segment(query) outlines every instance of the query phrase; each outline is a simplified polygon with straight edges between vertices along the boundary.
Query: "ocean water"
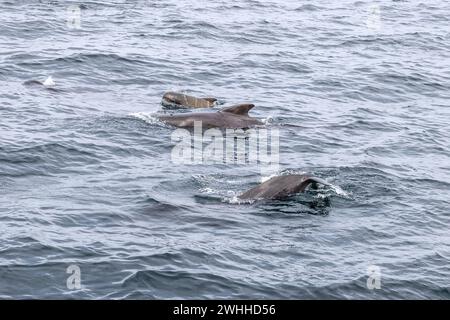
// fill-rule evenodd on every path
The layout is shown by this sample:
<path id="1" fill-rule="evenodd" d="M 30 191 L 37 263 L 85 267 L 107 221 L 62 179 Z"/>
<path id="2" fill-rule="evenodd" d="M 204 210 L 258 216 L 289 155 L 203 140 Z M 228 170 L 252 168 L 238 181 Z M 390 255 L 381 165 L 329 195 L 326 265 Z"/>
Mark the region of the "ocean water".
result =
<path id="1" fill-rule="evenodd" d="M 450 33 L 450 1 L 308 1 L 274 0 L 186 1 L 164 0 L 109 1 L 0 0 L 0 298 L 85 299 L 251 298 L 296 299 L 450 299 Z M 263 119 L 267 128 L 279 130 L 279 173 L 309 172 L 333 184 L 334 188 L 321 188 L 281 201 L 238 202 L 235 196 L 265 179 L 258 164 L 173 163 L 172 127 L 157 122 L 152 115 L 161 111 L 161 96 L 170 89 L 195 95 L 217 97 L 223 105 L 245 102 L 256 104 L 250 115 Z M 54 86 L 39 85 L 52 75 Z"/>

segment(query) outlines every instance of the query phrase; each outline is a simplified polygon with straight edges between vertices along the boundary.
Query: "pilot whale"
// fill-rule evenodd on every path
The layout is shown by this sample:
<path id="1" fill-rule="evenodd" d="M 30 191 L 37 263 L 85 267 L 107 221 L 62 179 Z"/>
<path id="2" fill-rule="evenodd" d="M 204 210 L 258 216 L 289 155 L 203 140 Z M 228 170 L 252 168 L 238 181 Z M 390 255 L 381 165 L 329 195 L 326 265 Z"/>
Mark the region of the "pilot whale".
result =
<path id="1" fill-rule="evenodd" d="M 199 98 L 181 93 L 173 92 L 166 92 L 163 96 L 162 101 L 162 105 L 168 107 L 176 106 L 182 108 L 210 108 L 214 106 L 217 100 L 216 98 Z"/>
<path id="2" fill-rule="evenodd" d="M 283 199 L 298 193 L 304 192 L 309 185 L 317 183 L 330 186 L 330 184 L 319 178 L 307 175 L 293 174 L 295 175 L 286 175 L 273 177 L 261 184 L 249 190 L 238 196 L 239 199 L 246 200 L 266 199 L 277 200 Z"/>
<path id="3" fill-rule="evenodd" d="M 230 106 L 214 112 L 194 112 L 182 113 L 167 115 L 155 115 L 160 120 L 171 125 L 182 128 L 189 128 L 194 127 L 194 122 L 200 122 L 203 128 L 219 128 L 242 129 L 248 128 L 263 124 L 261 121 L 248 115 L 248 111 L 255 106 L 252 104 L 240 104 L 238 105 Z"/>
<path id="4" fill-rule="evenodd" d="M 23 83 L 26 86 L 42 86 L 51 91 L 63 91 L 60 89 L 56 89 L 55 86 L 56 85 L 51 75 L 45 81 L 35 80 L 28 80 Z"/>

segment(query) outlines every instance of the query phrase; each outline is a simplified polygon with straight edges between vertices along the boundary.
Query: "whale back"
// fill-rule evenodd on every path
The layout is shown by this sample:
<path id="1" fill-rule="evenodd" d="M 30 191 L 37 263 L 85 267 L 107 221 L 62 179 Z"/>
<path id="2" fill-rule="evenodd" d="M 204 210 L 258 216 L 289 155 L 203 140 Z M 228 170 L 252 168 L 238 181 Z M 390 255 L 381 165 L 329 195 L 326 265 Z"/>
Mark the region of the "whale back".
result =
<path id="1" fill-rule="evenodd" d="M 221 110 L 213 112 L 193 112 L 169 115 L 158 115 L 159 119 L 171 125 L 188 128 L 193 127 L 196 122 L 201 122 L 203 128 L 220 128 L 245 129 L 263 124 L 259 119 L 248 116 L 248 111 L 255 106 L 252 104 L 241 104 L 221 109 Z"/>
<path id="2" fill-rule="evenodd" d="M 220 112 L 231 113 L 237 115 L 249 116 L 248 115 L 249 110 L 250 110 L 256 106 L 253 104 L 237 104 L 239 105 L 235 105 L 228 107 L 226 107 L 220 110 Z"/>
<path id="3" fill-rule="evenodd" d="M 306 175 L 287 175 L 281 176 L 274 177 L 240 195 L 239 198 L 244 200 L 249 199 L 282 199 L 297 193 L 304 192 L 309 185 L 313 183 L 319 183 L 329 185 L 324 180 Z"/>

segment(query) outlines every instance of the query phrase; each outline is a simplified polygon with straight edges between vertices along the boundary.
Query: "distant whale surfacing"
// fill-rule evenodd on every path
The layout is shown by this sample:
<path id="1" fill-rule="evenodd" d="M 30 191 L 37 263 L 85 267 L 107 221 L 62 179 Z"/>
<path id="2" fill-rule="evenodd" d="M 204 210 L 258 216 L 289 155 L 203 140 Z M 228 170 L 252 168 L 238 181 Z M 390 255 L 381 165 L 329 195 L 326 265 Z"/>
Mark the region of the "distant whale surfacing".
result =
<path id="1" fill-rule="evenodd" d="M 29 80 L 24 82 L 25 85 L 42 85 L 48 87 L 54 86 L 55 84 L 54 80 L 53 80 L 52 76 L 49 76 L 46 80 L 42 82 L 43 81 L 35 80 Z"/>
<path id="2" fill-rule="evenodd" d="M 190 128 L 194 127 L 195 122 L 201 122 L 202 128 L 219 128 L 242 129 L 248 128 L 263 124 L 261 121 L 248 115 L 248 111 L 255 106 L 252 104 L 240 104 L 228 107 L 227 107 L 215 112 L 196 112 L 182 113 L 170 115 L 157 115 L 156 117 L 160 120 L 171 125 L 182 128 Z"/>
<path id="3" fill-rule="evenodd" d="M 57 92 L 63 90 L 55 88 L 56 84 L 54 80 L 53 80 L 52 76 L 48 76 L 45 81 L 35 80 L 28 80 L 23 83 L 24 85 L 29 86 L 39 86 L 44 87 L 48 90 Z"/>
<path id="4" fill-rule="evenodd" d="M 199 98 L 181 93 L 173 92 L 166 92 L 163 96 L 162 101 L 162 105 L 168 107 L 176 106 L 182 108 L 210 108 L 214 106 L 217 100 L 216 98 Z"/>
<path id="5" fill-rule="evenodd" d="M 274 177 L 238 196 L 239 199 L 245 200 L 268 199 L 278 200 L 283 199 L 298 193 L 304 192 L 308 186 L 315 183 L 319 183 L 325 185 L 330 185 L 329 183 L 319 178 L 307 175 L 287 175 Z"/>

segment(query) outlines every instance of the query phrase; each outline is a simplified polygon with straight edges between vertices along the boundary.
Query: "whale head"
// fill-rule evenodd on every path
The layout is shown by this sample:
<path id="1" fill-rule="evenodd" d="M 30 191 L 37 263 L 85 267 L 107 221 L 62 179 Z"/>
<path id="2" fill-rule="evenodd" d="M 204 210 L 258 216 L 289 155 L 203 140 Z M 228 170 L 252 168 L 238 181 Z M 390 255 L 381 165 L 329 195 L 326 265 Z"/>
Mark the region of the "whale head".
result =
<path id="1" fill-rule="evenodd" d="M 162 100 L 162 104 L 165 106 L 176 106 L 186 108 L 208 108 L 213 107 L 217 99 L 215 98 L 199 98 L 181 93 L 168 91 L 164 94 Z"/>

